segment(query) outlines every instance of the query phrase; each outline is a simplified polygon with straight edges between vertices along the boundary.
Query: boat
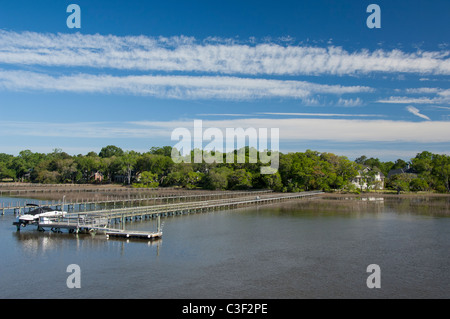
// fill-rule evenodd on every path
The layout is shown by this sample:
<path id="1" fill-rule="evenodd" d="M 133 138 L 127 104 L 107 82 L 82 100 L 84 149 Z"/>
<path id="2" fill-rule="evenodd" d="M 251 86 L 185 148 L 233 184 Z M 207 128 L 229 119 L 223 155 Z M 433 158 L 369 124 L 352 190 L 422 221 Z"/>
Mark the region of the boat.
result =
<path id="1" fill-rule="evenodd" d="M 27 204 L 28 207 L 32 206 L 36 207 L 36 208 L 23 215 L 18 216 L 16 221 L 12 224 L 17 226 L 18 230 L 20 230 L 20 227 L 25 227 L 31 224 L 37 224 L 39 220 L 45 220 L 52 217 L 64 217 L 67 212 L 61 210 L 59 211 L 47 206 L 41 206 L 33 204 Z"/>

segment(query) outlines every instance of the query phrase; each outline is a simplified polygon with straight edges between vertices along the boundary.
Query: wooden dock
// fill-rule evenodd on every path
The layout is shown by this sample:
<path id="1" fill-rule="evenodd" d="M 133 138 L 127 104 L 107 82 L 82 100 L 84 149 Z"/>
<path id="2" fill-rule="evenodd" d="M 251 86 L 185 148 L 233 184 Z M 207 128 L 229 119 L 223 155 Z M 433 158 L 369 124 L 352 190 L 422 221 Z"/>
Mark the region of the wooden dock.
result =
<path id="1" fill-rule="evenodd" d="M 73 213 L 68 213 L 63 217 L 45 218 L 41 218 L 37 224 L 39 230 L 50 229 L 56 232 L 60 232 L 63 228 L 72 233 L 87 232 L 94 232 L 98 231 L 105 232 L 108 237 L 135 238 L 145 238 L 149 239 L 160 238 L 162 234 L 160 227 L 160 218 L 169 216 L 182 215 L 237 208 L 256 205 L 263 205 L 280 202 L 288 200 L 311 197 L 323 194 L 321 191 L 310 191 L 312 192 L 289 193 L 273 193 L 256 195 L 256 194 L 232 198 L 226 198 L 207 200 L 156 205 L 131 207 Z M 155 232 L 147 232 L 125 231 L 124 226 L 126 222 L 132 222 L 136 220 L 154 219 L 156 218 L 158 222 L 158 230 Z M 112 226 L 120 223 L 120 228 Z M 17 225 L 19 231 L 21 225 Z"/>
<path id="2" fill-rule="evenodd" d="M 158 239 L 162 237 L 162 231 L 156 232 L 134 231 L 135 230 L 129 231 L 131 230 L 111 230 L 106 232 L 106 237 L 129 238 L 146 239 L 151 240 Z"/>
<path id="3" fill-rule="evenodd" d="M 77 199 L 73 201 L 66 201 L 60 200 L 58 201 L 32 200 L 27 203 L 19 204 L 20 202 L 0 203 L 0 211 L 2 216 L 8 211 L 14 212 L 17 215 L 25 214 L 28 211 L 34 209 L 34 207 L 26 207 L 28 203 L 40 206 L 47 206 L 59 210 L 63 210 L 75 212 L 82 212 L 97 211 L 99 208 L 104 210 L 109 209 L 132 207 L 140 206 L 146 203 L 151 203 L 154 205 L 166 203 L 187 202 L 217 198 L 231 198 L 252 195 L 267 194 L 273 192 L 270 190 L 253 190 L 251 191 L 210 191 L 197 193 L 195 192 L 182 192 L 174 191 L 163 194 L 158 193 L 138 194 L 129 194 L 122 196 L 106 196 L 106 199 Z"/>
<path id="4" fill-rule="evenodd" d="M 145 219 L 149 218 L 164 217 L 176 215 L 183 215 L 193 213 L 225 209 L 233 209 L 241 207 L 256 205 L 262 205 L 279 202 L 292 199 L 305 198 L 324 194 L 320 191 L 314 191 L 310 192 L 290 193 L 246 196 L 235 198 L 231 198 L 180 203 L 123 208 L 117 209 L 92 211 L 85 213 L 75 213 L 67 214 L 68 218 L 75 218 L 81 215 L 103 217 L 108 219 L 112 223 Z"/>
<path id="5" fill-rule="evenodd" d="M 96 216 L 87 215 L 75 217 L 71 216 L 68 216 L 64 218 L 41 218 L 37 224 L 39 231 L 44 231 L 45 229 L 49 229 L 54 232 L 62 232 L 62 229 L 66 229 L 70 233 L 95 233 L 99 232 L 105 234 L 107 238 L 112 237 L 145 239 L 152 240 L 162 238 L 162 233 L 160 219 L 158 216 L 157 231 L 140 231 L 110 228 L 108 219 L 102 216 L 94 215 Z M 18 230 L 20 229 L 20 225 L 18 225 Z M 125 227 L 123 223 L 121 227 Z"/>

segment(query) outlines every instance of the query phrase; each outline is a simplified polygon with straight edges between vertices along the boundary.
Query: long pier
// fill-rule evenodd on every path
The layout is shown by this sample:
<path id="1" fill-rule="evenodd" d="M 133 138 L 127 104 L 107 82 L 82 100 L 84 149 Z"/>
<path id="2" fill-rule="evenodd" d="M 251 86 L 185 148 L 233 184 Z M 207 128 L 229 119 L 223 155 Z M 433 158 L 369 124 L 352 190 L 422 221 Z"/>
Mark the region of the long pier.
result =
<path id="1" fill-rule="evenodd" d="M 250 191 L 230 191 L 208 192 L 203 192 L 196 194 L 192 192 L 184 193 L 180 195 L 175 192 L 164 194 L 128 194 L 124 196 L 103 196 L 107 199 L 77 199 L 72 201 L 54 200 L 50 201 L 42 200 L 32 200 L 29 204 L 35 204 L 39 206 L 47 206 L 59 210 L 64 210 L 67 206 L 67 211 L 82 211 L 87 212 L 92 211 L 96 211 L 98 207 L 105 209 L 112 208 L 112 209 L 138 206 L 146 202 L 152 202 L 153 205 L 165 203 L 186 202 L 200 200 L 206 200 L 214 198 L 231 198 L 249 195 L 257 195 L 271 193 L 271 190 L 254 190 Z M 26 206 L 28 203 L 21 204 L 17 203 L 0 203 L 0 212 L 2 216 L 7 211 L 12 211 L 16 214 L 26 213 L 26 211 L 34 208 Z"/>
<path id="2" fill-rule="evenodd" d="M 168 216 L 183 215 L 201 212 L 226 209 L 232 209 L 254 205 L 262 205 L 279 202 L 287 200 L 310 197 L 322 194 L 324 192 L 318 191 L 287 194 L 274 194 L 245 196 L 241 197 L 178 203 L 167 204 L 136 207 L 132 207 L 84 212 L 72 213 L 67 214 L 63 217 L 45 218 L 38 223 L 38 228 L 66 229 L 79 231 L 81 229 L 93 230 L 112 229 L 112 225 L 120 223 L 123 226 L 128 221 L 159 218 Z"/>
<path id="3" fill-rule="evenodd" d="M 133 207 L 109 210 L 104 210 L 92 211 L 87 214 L 90 216 L 100 216 L 105 217 L 114 222 L 120 219 L 137 219 L 154 218 L 159 216 L 163 217 L 175 215 L 182 215 L 199 212 L 223 209 L 233 209 L 253 205 L 261 205 L 284 201 L 286 200 L 310 197 L 322 194 L 324 193 L 320 191 L 314 191 L 310 192 L 306 192 L 283 194 L 255 195 L 232 198 L 179 203 L 138 207 Z M 70 214 L 73 216 L 78 214 Z"/>
<path id="4" fill-rule="evenodd" d="M 139 206 L 109 209 L 95 210 L 86 212 L 68 213 L 63 216 L 53 217 L 41 217 L 37 223 L 38 230 L 50 229 L 55 232 L 61 232 L 62 229 L 67 229 L 69 233 L 90 232 L 95 232 L 100 231 L 106 233 L 107 237 L 139 238 L 154 239 L 162 237 L 162 233 L 160 221 L 161 217 L 199 213 L 218 210 L 231 209 L 255 205 L 263 205 L 295 199 L 311 197 L 323 194 L 323 191 L 309 191 L 311 192 L 288 193 L 282 193 L 254 194 L 243 196 L 195 201 L 143 206 Z M 147 232 L 129 231 L 125 230 L 125 223 L 135 220 L 145 220 L 147 219 L 157 219 L 158 229 L 154 232 Z M 19 231 L 21 226 L 19 223 L 14 223 Z"/>

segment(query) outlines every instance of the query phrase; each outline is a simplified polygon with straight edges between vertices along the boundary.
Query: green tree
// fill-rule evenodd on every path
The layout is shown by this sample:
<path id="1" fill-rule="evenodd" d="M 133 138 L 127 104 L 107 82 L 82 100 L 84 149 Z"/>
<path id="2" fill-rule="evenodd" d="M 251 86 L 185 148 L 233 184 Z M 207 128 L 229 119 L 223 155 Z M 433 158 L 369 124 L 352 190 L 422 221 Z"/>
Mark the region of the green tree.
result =
<path id="1" fill-rule="evenodd" d="M 27 173 L 31 170 L 32 166 L 28 165 L 24 159 L 20 157 L 14 157 L 11 163 L 11 169 L 13 169 L 15 171 L 17 178 L 22 179 L 24 178 Z"/>
<path id="2" fill-rule="evenodd" d="M 355 159 L 355 163 L 363 165 L 365 165 L 366 159 L 367 161 L 367 156 L 363 155 Z"/>
<path id="3" fill-rule="evenodd" d="M 172 147 L 170 146 L 165 146 L 163 147 L 153 147 L 151 148 L 149 153 L 153 155 L 160 155 L 168 157 L 171 157 L 172 149 Z"/>
<path id="4" fill-rule="evenodd" d="M 119 157 L 123 155 L 124 153 L 124 151 L 119 147 L 113 145 L 109 145 L 107 146 L 102 148 L 99 154 L 100 157 L 105 158 L 109 158 L 114 156 Z"/>
<path id="5" fill-rule="evenodd" d="M 228 177 L 228 188 L 231 189 L 241 190 L 244 189 L 248 189 L 252 187 L 252 175 L 244 169 L 239 169 L 237 170 L 232 172 Z"/>
<path id="6" fill-rule="evenodd" d="M 54 171 L 58 172 L 60 179 L 59 181 L 64 183 L 66 182 L 70 182 L 74 183 L 77 175 L 77 164 L 73 159 L 69 158 L 67 159 L 57 159 L 53 161 L 52 166 L 54 167 Z"/>
<path id="7" fill-rule="evenodd" d="M 125 172 L 127 178 L 126 180 L 128 185 L 132 184 L 131 183 L 132 177 L 133 168 L 134 169 L 137 163 L 138 157 L 139 159 L 140 154 L 134 151 L 126 151 L 122 157 L 123 166 L 121 170 Z"/>
<path id="8" fill-rule="evenodd" d="M 11 179 L 15 180 L 16 178 L 16 174 L 14 170 L 13 169 L 9 169 L 5 163 L 4 162 L 0 162 L 0 180 L 5 179 Z"/>
<path id="9" fill-rule="evenodd" d="M 341 185 L 337 184 L 336 187 L 337 189 L 347 187 L 351 184 L 351 182 L 358 174 L 358 165 L 354 162 L 350 161 L 347 157 L 341 156 L 337 165 L 336 170 L 337 175 L 342 179 L 340 179 Z"/>
<path id="10" fill-rule="evenodd" d="M 141 185 L 144 187 L 148 187 L 152 188 L 157 187 L 159 186 L 158 177 L 158 175 L 147 171 L 145 171 L 140 174 L 140 180 L 138 184 L 136 185 Z"/>
<path id="11" fill-rule="evenodd" d="M 84 156 L 78 156 L 75 160 L 77 164 L 78 171 L 81 173 L 82 179 L 86 182 L 92 182 L 93 180 L 94 173 L 101 170 L 101 158 L 96 155 L 98 154 L 94 153 L 93 154 Z"/>
<path id="12" fill-rule="evenodd" d="M 394 175 L 389 178 L 387 183 L 387 187 L 396 190 L 398 194 L 403 191 L 409 191 L 410 189 L 410 185 L 411 181 L 415 178 L 414 174 L 402 173 L 400 174 Z"/>
<path id="13" fill-rule="evenodd" d="M 397 159 L 393 166 L 392 165 L 391 169 L 400 169 L 405 168 L 408 164 L 407 162 L 401 159 Z"/>
<path id="14" fill-rule="evenodd" d="M 450 156 L 444 155 L 435 154 L 433 156 L 432 165 L 433 163 L 432 173 L 436 180 L 436 189 L 439 191 L 445 191 L 450 192 Z"/>
<path id="15" fill-rule="evenodd" d="M 54 184 L 59 182 L 61 177 L 59 173 L 55 171 L 42 170 L 38 172 L 36 180 L 40 183 L 47 184 Z"/>
<path id="16" fill-rule="evenodd" d="M 265 187 L 266 188 L 279 192 L 283 190 L 283 185 L 280 173 L 276 172 L 275 174 L 265 174 L 261 175 L 261 177 Z"/>
<path id="17" fill-rule="evenodd" d="M 139 156 L 136 160 L 136 169 L 138 172 L 147 171 L 157 174 L 160 178 L 167 174 L 171 171 L 174 166 L 174 164 L 171 158 L 163 155 L 156 155 L 148 153 Z"/>
<path id="18" fill-rule="evenodd" d="M 228 188 L 228 181 L 227 174 L 223 172 L 214 170 L 211 171 L 205 175 L 203 184 L 205 189 L 218 190 L 224 190 Z"/>
<path id="19" fill-rule="evenodd" d="M 192 166 L 190 163 L 178 163 L 180 164 L 176 164 L 172 167 L 172 171 L 165 176 L 164 175 L 163 181 L 163 185 L 168 186 L 176 186 L 187 187 L 193 175 L 192 176 L 193 171 Z"/>
<path id="20" fill-rule="evenodd" d="M 414 192 L 421 191 L 425 191 L 429 190 L 429 186 L 427 182 L 424 179 L 420 178 L 415 178 L 411 180 L 409 187 L 411 191 L 416 191 Z"/>
<path id="21" fill-rule="evenodd" d="M 424 151 L 424 152 L 417 154 L 415 158 L 411 159 L 411 168 L 415 171 L 416 171 L 419 177 L 420 177 L 429 183 L 432 183 L 433 158 L 433 154 L 427 151 Z"/>

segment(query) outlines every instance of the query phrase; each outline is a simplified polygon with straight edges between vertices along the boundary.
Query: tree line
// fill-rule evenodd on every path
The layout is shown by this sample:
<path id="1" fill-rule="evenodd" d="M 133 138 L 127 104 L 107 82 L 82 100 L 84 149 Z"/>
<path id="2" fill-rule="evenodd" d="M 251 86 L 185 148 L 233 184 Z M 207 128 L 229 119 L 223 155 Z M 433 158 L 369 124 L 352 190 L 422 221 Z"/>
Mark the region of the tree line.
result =
<path id="1" fill-rule="evenodd" d="M 400 191 L 428 191 L 449 192 L 450 156 L 423 151 L 407 162 L 402 160 L 383 162 L 376 158 L 369 158 L 362 156 L 353 161 L 344 156 L 308 150 L 304 152 L 279 153 L 279 170 L 274 174 L 267 175 L 259 173 L 263 164 L 259 160 L 255 163 L 224 163 L 175 163 L 172 159 L 172 146 L 153 147 L 147 152 L 126 151 L 112 144 L 102 148 L 99 153 L 94 152 L 72 156 L 59 149 L 47 154 L 32 152 L 28 150 L 21 151 L 18 156 L 0 153 L 0 181 L 24 181 L 37 183 L 121 183 L 138 187 L 173 187 L 232 190 L 245 189 L 269 189 L 282 192 L 293 192 L 315 190 L 335 190 L 358 191 L 358 185 L 353 182 L 367 167 L 372 171 L 364 177 L 369 181 L 373 176 L 373 172 L 381 172 L 386 178 L 384 187 Z M 250 151 L 246 146 L 245 152 L 247 159 Z M 401 171 L 389 176 L 394 169 Z"/>

